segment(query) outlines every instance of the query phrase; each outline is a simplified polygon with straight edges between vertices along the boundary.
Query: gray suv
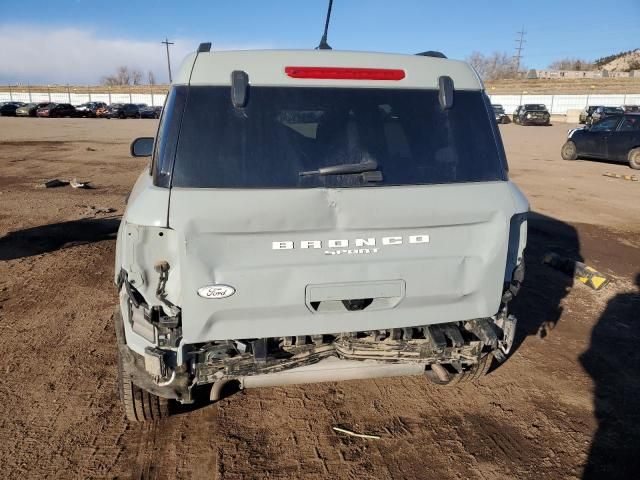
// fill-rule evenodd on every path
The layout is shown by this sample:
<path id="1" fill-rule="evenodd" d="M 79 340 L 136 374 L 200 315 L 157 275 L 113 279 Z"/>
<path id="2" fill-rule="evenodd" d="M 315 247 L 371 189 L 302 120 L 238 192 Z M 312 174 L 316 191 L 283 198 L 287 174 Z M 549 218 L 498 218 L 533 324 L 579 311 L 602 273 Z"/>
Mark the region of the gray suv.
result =
<path id="1" fill-rule="evenodd" d="M 487 371 L 493 360 L 503 361 L 511 346 L 517 321 L 506 308 L 523 281 L 528 201 L 509 179 L 506 159 L 492 106 L 476 73 L 467 64 L 439 57 L 329 51 L 260 51 L 210 52 L 205 44 L 185 60 L 168 94 L 156 137 L 135 139 L 131 154 L 152 159 L 132 189 L 118 235 L 114 275 L 120 301 L 114 317 L 117 331 L 120 393 L 128 419 L 135 421 L 159 418 L 171 413 L 174 403 L 193 403 L 201 391 L 214 402 L 233 389 L 417 374 L 438 385 L 476 380 Z"/>

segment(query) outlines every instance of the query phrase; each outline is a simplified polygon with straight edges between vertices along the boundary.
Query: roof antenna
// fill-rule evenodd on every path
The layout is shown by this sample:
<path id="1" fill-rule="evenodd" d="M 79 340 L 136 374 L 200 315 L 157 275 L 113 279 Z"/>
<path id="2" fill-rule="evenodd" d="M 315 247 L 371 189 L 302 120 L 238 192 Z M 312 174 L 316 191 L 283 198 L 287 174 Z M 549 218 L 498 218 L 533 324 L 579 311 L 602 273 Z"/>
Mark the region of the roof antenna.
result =
<path id="1" fill-rule="evenodd" d="M 330 19 L 332 8 L 333 0 L 329 0 L 328 10 L 325 23 L 324 32 L 320 42 L 316 49 L 325 50 L 330 50 L 332 49 L 327 42 L 327 36 Z"/>

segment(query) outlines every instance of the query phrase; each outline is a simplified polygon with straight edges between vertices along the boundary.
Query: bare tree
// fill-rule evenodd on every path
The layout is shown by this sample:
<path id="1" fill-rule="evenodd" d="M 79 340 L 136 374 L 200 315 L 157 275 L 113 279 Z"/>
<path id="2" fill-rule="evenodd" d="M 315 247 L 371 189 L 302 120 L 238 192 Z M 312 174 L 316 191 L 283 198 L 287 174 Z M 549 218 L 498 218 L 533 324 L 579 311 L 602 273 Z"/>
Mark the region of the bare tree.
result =
<path id="1" fill-rule="evenodd" d="M 155 75 L 153 72 L 154 71 L 149 70 L 147 76 L 149 85 L 154 85 L 156 84 L 156 80 Z"/>
<path id="2" fill-rule="evenodd" d="M 133 85 L 141 85 L 142 83 L 143 73 L 138 70 L 133 70 L 131 73 L 131 81 Z"/>
<path id="3" fill-rule="evenodd" d="M 467 58 L 467 62 L 470 63 L 484 80 L 494 80 L 511 78 L 515 78 L 518 74 L 515 70 L 515 65 L 511 56 L 504 52 L 495 52 L 490 55 L 485 55 L 479 52 L 474 52 Z M 521 65 L 522 69 L 526 70 L 525 66 Z"/>
<path id="4" fill-rule="evenodd" d="M 120 66 L 113 75 L 104 76 L 101 80 L 102 84 L 107 86 L 136 85 L 141 84 L 143 76 L 141 72 L 137 70 L 131 70 L 126 66 Z"/>
<path id="5" fill-rule="evenodd" d="M 573 70 L 578 71 L 593 70 L 597 68 L 593 63 L 583 59 L 571 58 L 565 58 L 552 62 L 548 67 L 553 70 Z"/>

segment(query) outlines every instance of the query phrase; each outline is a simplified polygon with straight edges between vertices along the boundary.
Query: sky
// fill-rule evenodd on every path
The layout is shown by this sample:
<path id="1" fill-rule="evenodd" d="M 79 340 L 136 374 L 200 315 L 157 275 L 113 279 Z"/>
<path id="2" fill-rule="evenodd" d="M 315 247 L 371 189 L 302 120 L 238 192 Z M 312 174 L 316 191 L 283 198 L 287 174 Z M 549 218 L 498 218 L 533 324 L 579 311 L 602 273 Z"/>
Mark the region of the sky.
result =
<path id="1" fill-rule="evenodd" d="M 204 1 L 172 0 L 108 0 L 0 0 L 0 83 L 63 84 L 97 84 L 103 76 L 113 73 L 119 65 L 126 65 L 144 72 L 153 71 L 159 83 L 168 80 L 165 46 L 160 43 L 166 36 L 175 43 L 170 52 L 174 72 L 184 56 L 201 42 L 212 41 L 214 49 L 289 48 L 315 48 L 321 37 L 328 0 L 212 0 Z M 334 0 L 328 43 L 335 49 L 409 53 L 438 49 L 451 58 L 465 59 L 474 51 L 489 54 L 495 51 L 515 53 L 517 31 L 526 30 L 522 62 L 527 68 L 545 68 L 554 60 L 566 57 L 590 59 L 640 47 L 640 0 L 419 0 Z"/>

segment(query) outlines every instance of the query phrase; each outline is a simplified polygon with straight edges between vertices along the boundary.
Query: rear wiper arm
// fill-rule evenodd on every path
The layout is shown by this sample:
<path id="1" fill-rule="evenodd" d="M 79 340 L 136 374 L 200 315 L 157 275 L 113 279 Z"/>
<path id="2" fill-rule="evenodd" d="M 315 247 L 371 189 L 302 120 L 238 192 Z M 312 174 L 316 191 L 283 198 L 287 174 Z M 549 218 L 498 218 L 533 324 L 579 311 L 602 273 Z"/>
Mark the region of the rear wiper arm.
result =
<path id="1" fill-rule="evenodd" d="M 329 175 L 352 174 L 362 173 L 377 170 L 379 166 L 375 160 L 368 160 L 360 163 L 335 165 L 333 166 L 323 167 L 317 170 L 309 171 L 304 171 L 299 173 L 300 176 L 311 176 L 315 175 L 324 176 Z"/>

